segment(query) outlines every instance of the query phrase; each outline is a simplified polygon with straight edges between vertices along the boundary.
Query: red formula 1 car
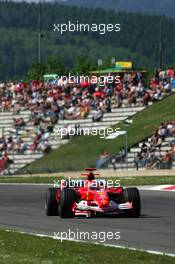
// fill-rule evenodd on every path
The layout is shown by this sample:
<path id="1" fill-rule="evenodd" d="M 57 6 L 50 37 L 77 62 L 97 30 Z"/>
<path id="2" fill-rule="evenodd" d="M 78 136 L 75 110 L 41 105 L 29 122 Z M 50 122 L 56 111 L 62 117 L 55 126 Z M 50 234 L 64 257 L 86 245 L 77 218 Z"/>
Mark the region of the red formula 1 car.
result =
<path id="1" fill-rule="evenodd" d="M 101 215 L 112 216 L 122 215 L 130 217 L 139 217 L 141 212 L 141 205 L 139 192 L 137 188 L 124 188 L 119 185 L 117 186 L 109 186 L 107 183 L 108 181 L 100 179 L 95 179 L 95 174 L 92 172 L 96 169 L 90 168 L 86 169 L 88 173 L 82 175 L 86 175 L 86 180 L 66 180 L 62 181 L 59 187 L 50 188 L 47 190 L 45 203 L 46 215 L 50 216 L 53 215 L 58 215 L 62 218 L 69 218 L 73 217 L 77 215 L 84 215 L 88 217 L 103 216 Z"/>

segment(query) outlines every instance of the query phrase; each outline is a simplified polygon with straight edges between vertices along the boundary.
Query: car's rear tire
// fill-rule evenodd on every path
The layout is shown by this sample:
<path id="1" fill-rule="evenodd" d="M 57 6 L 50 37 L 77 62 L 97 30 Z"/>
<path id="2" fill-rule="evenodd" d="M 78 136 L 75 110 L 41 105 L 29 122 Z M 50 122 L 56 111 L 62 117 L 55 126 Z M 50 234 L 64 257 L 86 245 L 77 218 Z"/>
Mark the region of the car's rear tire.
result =
<path id="1" fill-rule="evenodd" d="M 65 188 L 61 190 L 60 199 L 59 213 L 61 218 L 70 218 L 74 217 L 75 214 L 74 213 L 72 209 L 74 204 L 76 201 L 76 194 L 74 190 L 73 189 Z"/>
<path id="2" fill-rule="evenodd" d="M 124 198 L 126 202 L 132 202 L 133 208 L 133 209 L 126 211 L 126 216 L 131 217 L 140 217 L 141 211 L 141 205 L 140 196 L 139 192 L 137 188 L 128 188 L 124 189 Z"/>
<path id="3" fill-rule="evenodd" d="M 48 216 L 57 216 L 58 214 L 58 203 L 56 199 L 56 195 L 57 189 L 55 188 L 49 188 L 46 193 L 45 209 L 47 217 Z"/>

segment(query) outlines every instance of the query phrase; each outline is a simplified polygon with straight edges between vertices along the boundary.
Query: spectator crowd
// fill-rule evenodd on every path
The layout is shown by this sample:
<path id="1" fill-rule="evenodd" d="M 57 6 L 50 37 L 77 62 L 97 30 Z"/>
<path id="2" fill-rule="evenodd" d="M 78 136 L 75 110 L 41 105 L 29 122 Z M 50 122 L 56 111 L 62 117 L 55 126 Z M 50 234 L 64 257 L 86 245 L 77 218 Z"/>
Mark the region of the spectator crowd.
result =
<path id="1" fill-rule="evenodd" d="M 0 83 L 0 112 L 12 111 L 15 116 L 23 110 L 30 110 L 30 118 L 27 122 L 22 118 L 14 118 L 14 134 L 6 138 L 3 135 L 0 139 L 0 153 L 6 152 L 23 153 L 27 150 L 34 152 L 39 150 L 48 153 L 52 147 L 50 143 L 50 136 L 53 131 L 55 125 L 61 120 L 74 120 L 86 118 L 91 110 L 95 110 L 91 122 L 97 122 L 102 120 L 104 113 L 112 111 L 113 101 L 115 107 L 120 107 L 125 104 L 125 106 L 130 106 L 138 104 L 147 105 L 151 102 L 157 101 L 161 99 L 164 93 L 170 93 L 175 86 L 175 72 L 172 67 L 166 71 L 158 70 L 155 75 L 150 81 L 150 85 L 145 84 L 142 72 L 135 72 L 125 73 L 120 76 L 120 83 L 115 83 L 115 78 L 112 83 L 96 84 L 90 83 L 85 80 L 81 83 L 69 83 L 65 81 L 56 80 L 48 81 L 35 80 L 27 82 L 16 82 Z M 27 144 L 20 135 L 20 131 L 27 130 L 28 123 L 34 127 L 34 136 L 32 144 Z M 162 137 L 156 144 L 160 146 Z"/>
<path id="2" fill-rule="evenodd" d="M 137 170 L 141 167 L 145 167 L 148 169 L 170 169 L 173 161 L 175 161 L 175 121 L 170 121 L 166 123 L 162 123 L 160 127 L 159 127 L 148 141 L 149 142 L 144 142 L 142 143 L 140 151 L 136 153 L 134 160 L 134 163 Z M 170 143 L 166 144 L 165 139 L 166 137 L 170 137 L 174 138 Z M 165 154 L 162 154 L 162 150 L 162 146 L 167 148 L 166 152 L 163 152 Z"/>

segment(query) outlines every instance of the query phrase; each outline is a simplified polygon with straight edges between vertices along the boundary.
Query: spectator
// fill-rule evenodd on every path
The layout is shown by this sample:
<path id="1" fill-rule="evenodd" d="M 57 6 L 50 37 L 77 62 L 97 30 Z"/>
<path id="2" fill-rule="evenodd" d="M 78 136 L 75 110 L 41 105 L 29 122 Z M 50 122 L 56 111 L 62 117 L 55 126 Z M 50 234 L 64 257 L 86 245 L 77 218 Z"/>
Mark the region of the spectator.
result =
<path id="1" fill-rule="evenodd" d="M 98 106 L 96 111 L 95 109 L 95 112 L 92 118 L 92 121 L 95 122 L 101 121 L 101 120 L 103 117 L 103 112 L 101 108 L 99 107 Z"/>
<path id="2" fill-rule="evenodd" d="M 13 160 L 10 159 L 7 153 L 8 152 L 5 152 L 0 160 L 0 174 L 5 173 L 7 170 L 8 175 L 12 174 L 10 172 L 10 165 L 13 164 Z"/>
<path id="3" fill-rule="evenodd" d="M 171 160 L 171 153 L 169 151 L 165 151 L 167 152 L 162 156 L 161 163 L 161 168 L 164 169 L 170 169 L 171 167 L 172 158 Z"/>
<path id="4" fill-rule="evenodd" d="M 106 166 L 109 159 L 109 153 L 106 151 L 104 151 L 101 155 L 99 159 L 99 160 L 96 161 L 96 168 L 99 169 L 104 168 Z"/>
<path id="5" fill-rule="evenodd" d="M 137 152 L 137 153 L 134 158 L 134 164 L 136 168 L 136 170 L 139 170 L 139 167 L 142 163 L 142 157 L 141 152 Z"/>

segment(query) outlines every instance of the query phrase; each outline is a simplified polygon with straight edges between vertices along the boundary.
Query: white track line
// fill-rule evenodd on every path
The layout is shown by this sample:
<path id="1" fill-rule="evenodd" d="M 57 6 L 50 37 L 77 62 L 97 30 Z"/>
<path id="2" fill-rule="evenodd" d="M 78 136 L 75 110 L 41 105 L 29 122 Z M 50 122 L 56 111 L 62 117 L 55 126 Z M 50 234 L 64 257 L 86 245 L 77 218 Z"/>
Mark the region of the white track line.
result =
<path id="1" fill-rule="evenodd" d="M 166 184 L 167 185 L 149 185 L 137 186 L 133 186 L 136 187 L 140 190 L 145 191 L 153 191 L 170 192 L 175 192 L 175 190 L 167 190 L 163 188 L 165 188 L 173 186 L 174 185 L 170 185 Z M 50 186 L 54 187 L 54 183 L 0 183 L 0 186 L 6 185 L 11 186 Z M 132 186 L 123 186 L 124 188 L 127 187 L 134 187 Z"/>
<path id="2" fill-rule="evenodd" d="M 146 253 L 158 255 L 164 256 L 175 257 L 175 254 L 171 253 L 169 253 L 153 250 L 137 249 L 138 248 L 124 246 L 118 245 L 114 245 L 106 243 L 95 242 L 91 242 L 79 240 L 73 239 L 64 239 L 62 240 L 69 241 L 83 243 L 88 243 L 97 245 L 101 245 L 102 246 L 115 248 L 126 249 L 134 251 L 144 252 Z M 8 229 L 4 231 L 11 232 L 13 232 L 14 231 L 22 234 L 31 235 L 44 238 L 49 238 L 57 240 L 61 240 L 58 237 L 50 235 L 35 233 L 22 231 L 10 230 Z"/>

